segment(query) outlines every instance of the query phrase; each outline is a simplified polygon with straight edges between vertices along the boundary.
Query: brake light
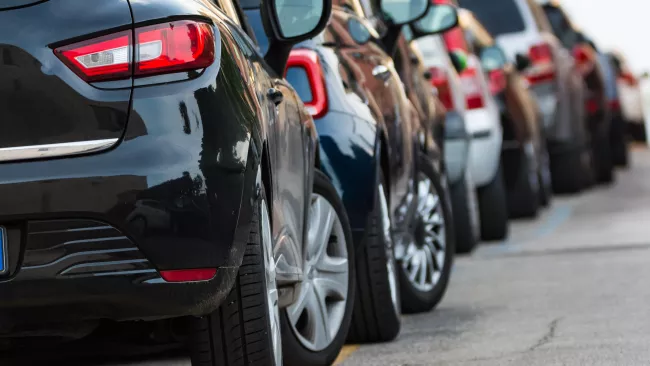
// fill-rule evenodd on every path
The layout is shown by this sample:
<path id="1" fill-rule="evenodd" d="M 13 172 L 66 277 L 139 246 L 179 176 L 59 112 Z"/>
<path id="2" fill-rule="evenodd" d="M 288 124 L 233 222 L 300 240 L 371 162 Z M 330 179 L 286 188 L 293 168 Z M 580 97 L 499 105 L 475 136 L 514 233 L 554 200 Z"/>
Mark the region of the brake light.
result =
<path id="1" fill-rule="evenodd" d="M 609 108 L 613 111 L 620 111 L 621 109 L 620 101 L 617 99 L 612 99 L 614 100 L 609 100 Z"/>
<path id="2" fill-rule="evenodd" d="M 485 107 L 481 84 L 479 79 L 479 75 L 475 68 L 468 68 L 462 72 L 460 76 L 461 83 L 466 99 L 467 109 L 479 109 Z"/>
<path id="3" fill-rule="evenodd" d="M 210 280 L 215 277 L 217 269 L 199 269 L 177 270 L 160 271 L 161 277 L 167 282 L 189 282 L 206 281 Z"/>
<path id="4" fill-rule="evenodd" d="M 494 69 L 496 70 L 489 71 L 488 74 L 490 89 L 492 95 L 498 94 L 505 90 L 507 85 L 507 80 L 505 72 L 501 69 Z"/>
<path id="5" fill-rule="evenodd" d="M 529 51 L 529 56 L 531 63 L 531 67 L 526 70 L 525 74 L 530 84 L 536 84 L 555 80 L 555 67 L 552 50 L 551 46 L 547 43 L 542 43 L 531 47 Z"/>
<path id="6" fill-rule="evenodd" d="M 448 110 L 454 110 L 454 104 L 452 94 L 450 88 L 449 82 L 448 75 L 447 71 L 441 68 L 435 67 L 431 67 L 430 70 L 432 76 L 431 81 L 432 86 L 436 88 L 438 92 L 439 99 L 444 106 Z"/>
<path id="7" fill-rule="evenodd" d="M 635 76 L 631 73 L 627 71 L 623 71 L 619 78 L 628 85 L 631 86 L 635 86 L 639 83 L 638 82 Z"/>
<path id="8" fill-rule="evenodd" d="M 301 68 L 305 70 L 308 80 L 311 93 L 311 101 L 303 100 L 303 102 L 314 119 L 322 118 L 328 112 L 328 104 L 327 95 L 323 71 L 318 54 L 314 51 L 301 49 L 291 51 L 287 64 L 287 69 L 294 67 Z"/>
<path id="9" fill-rule="evenodd" d="M 594 56 L 590 49 L 585 45 L 576 45 L 573 50 L 573 56 L 575 61 L 576 67 L 581 74 L 584 75 L 588 74 L 595 64 Z"/>
<path id="10" fill-rule="evenodd" d="M 599 110 L 600 109 L 598 104 L 597 100 L 591 98 L 586 101 L 585 109 L 589 115 L 593 115 L 597 113 Z"/>
<path id="11" fill-rule="evenodd" d="M 123 79 L 132 76 L 147 76 L 209 67 L 215 60 L 215 36 L 211 25 L 199 22 L 182 20 L 138 28 L 134 31 L 137 42 L 133 48 L 132 31 L 125 31 L 84 41 L 55 49 L 55 54 L 77 74 L 83 79 L 88 82 Z M 133 54 L 134 48 L 136 55 L 135 60 Z"/>

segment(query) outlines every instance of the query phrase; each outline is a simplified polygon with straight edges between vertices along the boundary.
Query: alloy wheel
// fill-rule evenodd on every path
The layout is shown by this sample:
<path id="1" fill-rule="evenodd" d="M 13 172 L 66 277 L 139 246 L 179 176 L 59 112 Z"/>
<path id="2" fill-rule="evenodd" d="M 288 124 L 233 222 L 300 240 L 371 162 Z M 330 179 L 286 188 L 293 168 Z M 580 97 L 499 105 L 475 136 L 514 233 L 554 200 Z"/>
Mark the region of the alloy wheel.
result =
<path id="1" fill-rule="evenodd" d="M 305 279 L 300 289 L 297 301 L 287 308 L 287 315 L 292 328 L 298 339 L 305 348 L 315 352 L 321 351 L 327 348 L 337 335 L 345 315 L 349 283 L 349 267 L 347 245 L 343 227 L 334 207 L 322 195 L 312 194 L 304 269 Z"/>
<path id="2" fill-rule="evenodd" d="M 417 215 L 413 238 L 408 244 L 401 262 L 410 283 L 417 289 L 424 292 L 431 291 L 441 278 L 446 256 L 446 247 L 445 222 L 441 198 L 432 181 L 424 174 L 420 172 L 418 182 L 418 198 Z"/>
<path id="3" fill-rule="evenodd" d="M 282 350 L 281 333 L 279 313 L 279 299 L 276 278 L 276 265 L 273 253 L 272 236 L 270 224 L 270 219 L 266 203 L 263 199 L 261 203 L 261 216 L 262 242 L 263 258 L 265 267 L 265 277 L 267 293 L 267 302 L 270 325 L 271 338 L 274 355 L 275 366 L 282 366 Z"/>

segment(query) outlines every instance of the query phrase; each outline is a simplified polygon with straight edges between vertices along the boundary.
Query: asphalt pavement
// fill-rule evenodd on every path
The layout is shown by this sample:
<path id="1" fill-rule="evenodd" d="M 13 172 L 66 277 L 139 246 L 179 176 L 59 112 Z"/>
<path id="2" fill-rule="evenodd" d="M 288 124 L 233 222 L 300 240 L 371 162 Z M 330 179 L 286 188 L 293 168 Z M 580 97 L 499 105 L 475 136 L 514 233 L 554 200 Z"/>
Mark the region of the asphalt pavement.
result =
<path id="1" fill-rule="evenodd" d="M 448 292 L 438 309 L 431 313 L 404 317 L 402 331 L 397 341 L 377 345 L 347 346 L 339 359 L 341 365 L 403 366 L 436 365 L 649 365 L 650 358 L 650 150 L 634 150 L 632 169 L 618 172 L 618 183 L 611 187 L 600 187 L 578 196 L 555 199 L 552 206 L 536 220 L 515 222 L 512 226 L 510 239 L 502 243 L 484 244 L 470 257 L 461 257 L 456 262 Z M 110 366 L 190 366 L 186 356 L 177 354 L 146 361 L 120 361 Z"/>

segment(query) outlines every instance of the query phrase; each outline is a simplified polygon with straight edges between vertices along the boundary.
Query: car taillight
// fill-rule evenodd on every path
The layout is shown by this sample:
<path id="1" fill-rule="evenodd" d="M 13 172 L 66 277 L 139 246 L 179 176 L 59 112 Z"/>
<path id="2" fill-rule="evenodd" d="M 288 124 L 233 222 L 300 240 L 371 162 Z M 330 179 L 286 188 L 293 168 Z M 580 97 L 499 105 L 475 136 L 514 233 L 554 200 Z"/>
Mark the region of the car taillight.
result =
<path id="1" fill-rule="evenodd" d="M 632 73 L 625 71 L 624 73 L 623 71 L 619 77 L 623 82 L 630 86 L 635 86 L 639 83 L 638 82 L 636 78 Z"/>
<path id="2" fill-rule="evenodd" d="M 507 81 L 505 72 L 501 69 L 496 69 L 488 72 L 489 84 L 492 95 L 498 94 L 504 91 L 507 85 Z"/>
<path id="3" fill-rule="evenodd" d="M 322 118 L 328 112 L 328 100 L 323 71 L 318 54 L 314 50 L 296 49 L 291 51 L 287 64 L 287 69 L 295 67 L 304 69 L 306 73 L 311 93 L 311 100 L 303 100 L 303 103 L 314 119 Z"/>
<path id="4" fill-rule="evenodd" d="M 461 82 L 462 87 L 466 98 L 467 109 L 479 109 L 485 107 L 481 84 L 479 78 L 480 76 L 474 68 L 468 68 L 462 72 L 460 76 Z"/>
<path id="5" fill-rule="evenodd" d="M 138 28 L 134 31 L 137 42 L 133 47 L 132 31 L 125 31 L 76 43 L 54 49 L 55 54 L 85 81 L 89 82 L 124 79 L 133 76 L 148 76 L 204 68 L 210 66 L 215 60 L 215 35 L 211 25 L 193 21 L 182 20 Z M 132 57 L 135 49 L 136 58 Z"/>
<path id="6" fill-rule="evenodd" d="M 455 110 L 454 106 L 453 97 L 450 89 L 448 75 L 447 71 L 441 68 L 435 67 L 431 67 L 430 70 L 432 76 L 431 81 L 432 86 L 436 88 L 438 92 L 439 99 L 444 106 L 448 110 Z"/>
<path id="7" fill-rule="evenodd" d="M 592 115 L 598 112 L 600 108 L 599 109 L 598 101 L 595 99 L 591 98 L 586 101 L 585 108 L 588 114 L 591 115 Z"/>
<path id="8" fill-rule="evenodd" d="M 585 75 L 589 73 L 595 65 L 594 55 L 589 48 L 585 45 L 576 45 L 573 50 L 573 58 L 574 58 L 577 70 L 583 75 Z"/>
<path id="9" fill-rule="evenodd" d="M 530 84 L 535 84 L 543 82 L 553 81 L 555 78 L 555 67 L 552 50 L 551 46 L 547 43 L 542 43 L 531 47 L 529 51 L 529 56 L 531 63 L 531 67 L 526 70 L 525 74 Z"/>
<path id="10" fill-rule="evenodd" d="M 613 111 L 620 111 L 621 109 L 620 101 L 617 99 L 611 99 L 613 100 L 609 100 L 608 105 L 609 103 L 609 108 Z"/>

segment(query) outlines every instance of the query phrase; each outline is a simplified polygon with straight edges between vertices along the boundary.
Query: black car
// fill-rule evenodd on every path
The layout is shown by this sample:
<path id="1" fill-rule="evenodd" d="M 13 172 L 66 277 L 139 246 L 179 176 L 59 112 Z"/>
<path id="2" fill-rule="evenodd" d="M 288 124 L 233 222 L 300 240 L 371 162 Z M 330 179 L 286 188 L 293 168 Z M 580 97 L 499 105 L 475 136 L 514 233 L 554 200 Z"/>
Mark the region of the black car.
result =
<path id="1" fill-rule="evenodd" d="M 330 18 L 331 0 L 293 1 L 263 0 L 262 13 L 272 45 L 266 55 L 261 54 L 244 30 L 248 28 L 233 0 L 172 0 L 157 2 L 145 0 L 57 1 L 13 0 L 0 3 L 0 124 L 0 236 L 1 240 L 0 333 L 4 338 L 39 336 L 81 337 L 94 331 L 102 320 L 163 322 L 180 318 L 189 322 L 189 340 L 193 365 L 277 365 L 281 363 L 279 308 L 290 305 L 313 267 L 330 274 L 332 286 L 327 296 L 350 308 L 355 288 L 349 226 L 335 189 L 318 170 L 317 142 L 312 118 L 282 76 L 291 45 L 319 33 Z"/>

